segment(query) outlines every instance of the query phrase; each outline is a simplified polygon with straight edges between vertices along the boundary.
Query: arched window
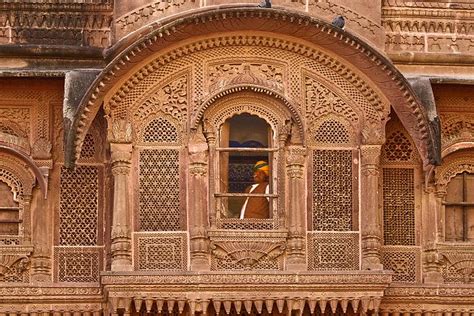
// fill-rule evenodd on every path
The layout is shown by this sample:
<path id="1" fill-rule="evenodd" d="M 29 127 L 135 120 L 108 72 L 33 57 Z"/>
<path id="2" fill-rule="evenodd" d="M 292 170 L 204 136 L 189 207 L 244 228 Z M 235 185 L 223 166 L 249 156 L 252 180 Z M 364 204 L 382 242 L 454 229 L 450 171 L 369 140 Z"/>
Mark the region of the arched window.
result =
<path id="1" fill-rule="evenodd" d="M 464 171 L 451 179 L 447 186 L 447 193 L 445 201 L 445 221 L 446 223 L 445 240 L 450 242 L 467 241 L 474 241 L 474 173 Z"/>
<path id="2" fill-rule="evenodd" d="M 221 210 L 220 214 L 228 218 L 251 219 L 269 219 L 274 217 L 273 210 L 273 183 L 269 181 L 272 177 L 273 153 L 278 148 L 274 147 L 273 133 L 269 124 L 263 119 L 247 113 L 243 113 L 229 118 L 221 126 L 219 132 L 219 146 L 217 150 L 219 154 L 219 165 L 218 202 L 218 208 Z"/>
<path id="3" fill-rule="evenodd" d="M 8 237 L 6 236 L 14 237 L 19 235 L 20 229 L 20 207 L 19 202 L 15 193 L 11 189 L 8 184 L 0 180 L 0 236 Z"/>

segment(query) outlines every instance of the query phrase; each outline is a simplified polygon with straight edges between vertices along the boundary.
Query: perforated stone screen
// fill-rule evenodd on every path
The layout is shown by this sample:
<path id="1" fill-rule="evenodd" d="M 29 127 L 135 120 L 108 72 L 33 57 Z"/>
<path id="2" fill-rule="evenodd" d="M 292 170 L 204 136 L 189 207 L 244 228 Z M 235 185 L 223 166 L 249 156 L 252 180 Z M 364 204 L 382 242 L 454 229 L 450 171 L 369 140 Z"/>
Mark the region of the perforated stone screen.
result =
<path id="1" fill-rule="evenodd" d="M 348 231 L 352 230 L 353 194 L 352 150 L 313 150 L 312 194 L 312 230 L 319 231 Z"/>
<path id="2" fill-rule="evenodd" d="M 148 143 L 176 143 L 178 140 L 178 132 L 176 126 L 166 119 L 161 117 L 159 117 L 149 122 L 145 128 L 143 134 L 142 141 Z"/>
<path id="3" fill-rule="evenodd" d="M 139 229 L 142 231 L 178 231 L 183 229 L 180 205 L 180 185 L 179 168 L 180 162 L 178 149 L 142 149 L 139 154 Z"/>
<path id="4" fill-rule="evenodd" d="M 77 166 L 74 170 L 61 167 L 60 184 L 59 230 L 59 245 L 66 246 L 90 246 L 97 245 L 98 239 L 99 193 L 99 170 L 97 166 Z"/>
<path id="5" fill-rule="evenodd" d="M 385 161 L 394 162 L 401 162 L 408 161 L 412 160 L 413 149 L 410 142 L 406 136 L 404 135 L 402 131 L 395 131 L 388 135 L 387 140 L 384 147 L 383 157 Z"/>
<path id="6" fill-rule="evenodd" d="M 414 283 L 420 281 L 420 268 L 421 264 L 420 260 L 420 250 L 418 247 L 394 246 L 383 246 L 381 253 L 381 259 L 384 269 L 393 271 L 394 273 L 391 279 L 395 282 L 401 282 Z"/>
<path id="7" fill-rule="evenodd" d="M 323 271 L 348 270 L 355 270 L 359 269 L 359 233 L 329 233 L 320 232 L 316 233 L 308 233 L 308 269 L 311 270 Z"/>
<path id="8" fill-rule="evenodd" d="M 103 247 L 55 247 L 54 254 L 55 261 L 57 264 L 56 275 L 55 277 L 58 282 L 83 282 L 87 283 L 92 282 L 98 282 L 103 259 Z"/>
<path id="9" fill-rule="evenodd" d="M 187 237 L 186 233 L 155 232 L 153 233 L 148 232 L 146 233 L 134 233 L 134 248 L 136 249 L 134 258 L 136 270 L 168 270 L 172 271 L 177 270 L 185 270 L 187 266 Z"/>
<path id="10" fill-rule="evenodd" d="M 384 243 L 387 245 L 415 245 L 415 202 L 414 179 L 414 169 L 406 168 L 383 168 L 383 208 L 384 222 Z"/>
<path id="11" fill-rule="evenodd" d="M 327 120 L 321 124 L 315 133 L 315 139 L 316 143 L 321 144 L 332 144 L 330 145 L 336 144 L 340 145 L 345 144 L 350 144 L 350 136 L 345 126 L 340 122 L 336 120 Z"/>

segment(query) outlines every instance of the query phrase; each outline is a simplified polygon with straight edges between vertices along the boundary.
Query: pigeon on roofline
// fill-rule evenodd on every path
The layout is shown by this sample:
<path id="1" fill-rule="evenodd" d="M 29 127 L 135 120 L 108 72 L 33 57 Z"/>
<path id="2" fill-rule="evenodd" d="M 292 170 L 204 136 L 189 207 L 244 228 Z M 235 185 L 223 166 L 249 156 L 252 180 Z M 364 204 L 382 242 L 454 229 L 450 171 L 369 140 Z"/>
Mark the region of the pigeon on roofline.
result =
<path id="1" fill-rule="evenodd" d="M 258 7 L 267 8 L 271 8 L 272 4 L 271 5 L 271 0 L 262 0 L 258 6 Z"/>
<path id="2" fill-rule="evenodd" d="M 334 26 L 341 29 L 344 29 L 345 24 L 345 20 L 343 16 L 339 15 L 333 19 L 332 24 Z"/>

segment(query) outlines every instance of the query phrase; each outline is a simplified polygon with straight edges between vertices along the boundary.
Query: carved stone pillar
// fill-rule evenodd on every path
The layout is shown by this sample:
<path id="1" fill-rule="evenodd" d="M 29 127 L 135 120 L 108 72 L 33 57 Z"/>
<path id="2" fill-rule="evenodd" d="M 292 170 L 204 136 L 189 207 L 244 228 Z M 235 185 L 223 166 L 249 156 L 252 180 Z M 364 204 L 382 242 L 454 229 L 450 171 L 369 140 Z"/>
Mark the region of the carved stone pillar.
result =
<path id="1" fill-rule="evenodd" d="M 34 212 L 31 213 L 31 232 L 34 250 L 31 260 L 31 281 L 36 282 L 51 282 L 52 278 L 52 261 L 51 256 L 52 242 L 51 238 L 52 232 L 52 227 L 54 227 L 52 212 L 53 207 L 50 207 L 54 199 L 44 200 L 42 192 L 36 192 L 31 203 L 33 205 Z"/>
<path id="2" fill-rule="evenodd" d="M 302 270 L 306 269 L 305 249 L 305 198 L 304 200 L 305 192 L 304 167 L 306 153 L 306 149 L 299 146 L 289 148 L 286 161 L 286 170 L 288 177 L 288 217 L 289 236 L 287 248 L 287 270 Z"/>
<path id="3" fill-rule="evenodd" d="M 208 193 L 208 171 L 207 156 L 208 146 L 200 130 L 191 139 L 189 145 L 189 152 L 190 156 L 189 169 L 190 174 L 189 183 L 189 208 L 190 244 L 191 270 L 197 271 L 200 270 L 209 270 L 209 241 L 207 235 L 207 230 L 209 226 L 208 221 L 208 203 L 207 199 Z"/>
<path id="4" fill-rule="evenodd" d="M 113 217 L 112 221 L 111 244 L 112 265 L 111 266 L 112 271 L 128 271 L 132 270 L 131 241 L 131 218 L 129 208 L 129 190 L 130 186 L 129 179 L 132 145 L 129 143 L 111 143 L 111 170 L 114 178 Z"/>
<path id="5" fill-rule="evenodd" d="M 32 196 L 30 195 L 23 195 L 23 224 L 24 232 L 23 230 L 25 244 L 31 244 L 31 204 Z"/>
<path id="6" fill-rule="evenodd" d="M 426 224 L 423 237 L 423 266 L 423 281 L 426 283 L 443 283 L 441 258 L 436 247 L 436 241 L 443 241 L 444 231 L 444 205 L 441 204 L 446 195 L 445 188 L 435 188 L 434 186 L 430 186 L 426 189 L 427 197 L 427 206 L 424 210 L 422 220 Z M 435 211 L 435 216 L 433 216 L 433 211 Z"/>
<path id="7" fill-rule="evenodd" d="M 204 121 L 204 129 L 203 133 L 207 141 L 209 150 L 209 179 L 212 179 L 209 183 L 209 192 L 210 192 L 208 204 L 209 209 L 209 213 L 210 223 L 212 228 L 216 228 L 216 213 L 215 200 L 212 195 L 215 191 L 215 184 L 214 180 L 217 173 L 215 161 L 216 157 L 215 158 L 216 146 L 216 136 L 214 128 L 208 121 L 206 118 Z"/>
<path id="8" fill-rule="evenodd" d="M 362 246 L 362 269 L 367 270 L 379 270 L 383 269 L 380 258 L 380 251 L 382 243 L 382 229 L 381 216 L 378 209 L 379 189 L 379 173 L 380 163 L 381 145 L 361 145 L 361 152 L 361 224 Z"/>

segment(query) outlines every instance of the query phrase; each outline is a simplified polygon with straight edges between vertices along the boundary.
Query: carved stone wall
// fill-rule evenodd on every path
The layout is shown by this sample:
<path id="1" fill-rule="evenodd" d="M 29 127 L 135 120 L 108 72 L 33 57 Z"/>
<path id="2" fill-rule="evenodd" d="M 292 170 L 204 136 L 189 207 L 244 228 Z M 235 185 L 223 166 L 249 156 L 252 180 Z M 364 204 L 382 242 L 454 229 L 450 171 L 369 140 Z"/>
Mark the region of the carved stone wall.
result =
<path id="1" fill-rule="evenodd" d="M 410 52 L 417 61 L 442 60 L 449 61 L 451 60 L 443 55 L 456 54 L 472 57 L 474 53 L 473 37 L 474 23 L 473 4 L 468 1 L 457 1 L 453 2 L 445 0 L 435 1 L 384 0 L 382 7 L 382 23 L 386 31 L 385 46 L 386 52 L 397 61 L 405 61 L 406 52 Z M 425 56 L 417 59 L 417 55 Z"/>
<path id="2" fill-rule="evenodd" d="M 29 44 L 107 47 L 111 45 L 111 35 L 113 3 L 108 0 L 102 0 L 97 3 L 79 3 L 75 1 L 64 1 L 60 3 L 51 3 L 44 1 L 39 1 L 23 3 L 17 2 L 3 2 L 0 6 L 0 44 Z"/>

